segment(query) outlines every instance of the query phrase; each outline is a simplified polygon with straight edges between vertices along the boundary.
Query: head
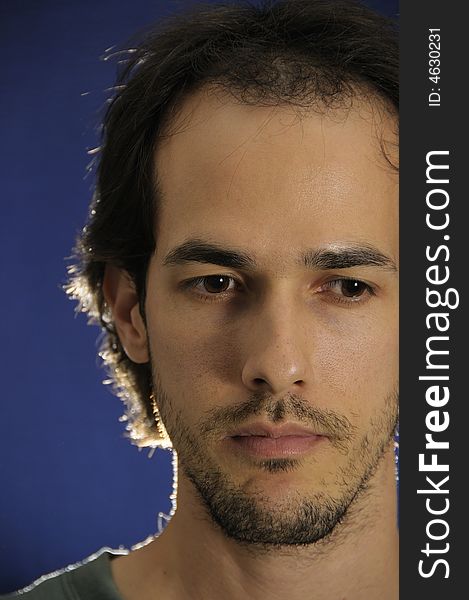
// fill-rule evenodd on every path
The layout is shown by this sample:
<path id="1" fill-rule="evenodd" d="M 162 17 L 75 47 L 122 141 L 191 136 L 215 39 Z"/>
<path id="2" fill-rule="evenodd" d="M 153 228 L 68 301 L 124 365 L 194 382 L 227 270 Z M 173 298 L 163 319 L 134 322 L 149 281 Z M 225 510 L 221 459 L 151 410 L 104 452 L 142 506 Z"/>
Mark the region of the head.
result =
<path id="1" fill-rule="evenodd" d="M 77 246 L 78 263 L 72 268 L 69 291 L 106 331 L 101 354 L 126 405 L 131 439 L 140 446 L 175 446 L 182 471 L 214 519 L 227 534 L 241 541 L 269 544 L 309 543 L 328 535 L 369 482 L 391 444 L 397 416 L 397 175 L 395 170 L 397 123 L 397 45 L 392 25 L 354 2 L 298 0 L 255 5 L 212 6 L 174 19 L 150 32 L 130 55 L 104 119 L 103 140 L 89 221 Z M 305 442 L 272 441 L 270 450 L 256 439 L 284 427 L 300 428 Z M 159 428 L 152 411 L 152 394 L 162 419 Z"/>

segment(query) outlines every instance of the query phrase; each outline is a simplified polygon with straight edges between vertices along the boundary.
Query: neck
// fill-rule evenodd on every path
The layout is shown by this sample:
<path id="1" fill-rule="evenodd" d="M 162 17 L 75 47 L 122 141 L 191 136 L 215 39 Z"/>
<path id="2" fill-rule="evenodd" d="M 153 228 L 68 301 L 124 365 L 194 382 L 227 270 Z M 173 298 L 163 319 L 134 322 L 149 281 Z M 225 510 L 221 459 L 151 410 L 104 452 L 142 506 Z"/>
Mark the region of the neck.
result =
<path id="1" fill-rule="evenodd" d="M 278 548 L 271 552 L 260 552 L 251 546 L 241 544 L 226 537 L 207 515 L 195 490 L 183 475 L 179 474 L 178 497 L 178 510 L 163 533 L 149 544 L 129 555 L 127 563 L 128 569 L 117 569 L 119 559 L 113 561 L 113 570 L 117 584 L 129 599 L 162 597 L 181 600 L 192 599 L 214 600 L 221 597 L 231 600 L 247 597 L 254 599 L 275 598 L 327 600 L 345 597 L 349 600 L 357 600 L 367 597 L 395 600 L 398 596 L 398 538 L 396 509 L 397 505 L 393 450 L 391 446 L 384 456 L 367 490 L 359 495 L 349 509 L 345 517 L 328 538 L 307 546 Z M 131 584 L 130 571 L 134 576 Z"/>

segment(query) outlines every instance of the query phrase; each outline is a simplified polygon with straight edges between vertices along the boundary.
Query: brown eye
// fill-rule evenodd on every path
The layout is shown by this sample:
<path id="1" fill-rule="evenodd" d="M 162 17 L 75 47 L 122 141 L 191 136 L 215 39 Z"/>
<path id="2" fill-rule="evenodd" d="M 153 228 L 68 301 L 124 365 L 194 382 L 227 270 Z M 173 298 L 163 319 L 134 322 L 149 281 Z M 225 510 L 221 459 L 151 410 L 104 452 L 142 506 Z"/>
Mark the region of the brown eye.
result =
<path id="1" fill-rule="evenodd" d="M 369 286 L 363 282 L 356 280 L 349 280 L 345 279 L 340 282 L 341 286 L 341 291 L 344 296 L 349 297 L 356 297 L 360 296 L 368 290 Z"/>
<path id="2" fill-rule="evenodd" d="M 360 306 L 376 294 L 375 290 L 373 286 L 360 280 L 349 278 L 340 278 L 332 280 L 326 282 L 317 290 L 324 301 L 331 302 L 347 307 Z"/>
<path id="3" fill-rule="evenodd" d="M 213 276 L 208 276 L 203 278 L 203 288 L 208 292 L 214 294 L 226 292 L 229 287 L 231 282 L 231 278 L 224 276 L 215 275 Z"/>

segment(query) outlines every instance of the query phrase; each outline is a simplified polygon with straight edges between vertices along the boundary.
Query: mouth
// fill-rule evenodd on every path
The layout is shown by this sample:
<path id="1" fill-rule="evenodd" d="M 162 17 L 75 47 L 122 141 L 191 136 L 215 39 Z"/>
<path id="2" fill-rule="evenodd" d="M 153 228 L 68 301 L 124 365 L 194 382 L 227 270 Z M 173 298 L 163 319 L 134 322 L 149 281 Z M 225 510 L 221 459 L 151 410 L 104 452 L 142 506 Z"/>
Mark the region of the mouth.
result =
<path id="1" fill-rule="evenodd" d="M 266 459 L 298 457 L 311 451 L 328 437 L 302 425 L 291 423 L 285 423 L 278 425 L 259 423 L 255 423 L 240 428 L 231 432 L 224 438 L 224 442 L 233 450 L 255 457 Z"/>

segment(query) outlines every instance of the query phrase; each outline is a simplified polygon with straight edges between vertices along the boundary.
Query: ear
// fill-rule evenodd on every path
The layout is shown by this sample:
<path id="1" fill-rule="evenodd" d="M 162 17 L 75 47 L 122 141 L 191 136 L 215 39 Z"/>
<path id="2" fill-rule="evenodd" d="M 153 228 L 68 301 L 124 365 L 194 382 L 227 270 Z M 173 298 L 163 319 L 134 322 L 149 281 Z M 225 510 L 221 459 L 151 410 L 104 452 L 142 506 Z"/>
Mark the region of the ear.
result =
<path id="1" fill-rule="evenodd" d="M 106 265 L 103 283 L 103 293 L 106 301 L 111 311 L 114 324 L 120 341 L 128 357 L 135 363 L 146 363 L 149 359 L 147 343 L 146 327 L 140 312 L 138 297 L 136 291 L 135 286 L 127 272 L 112 265 Z"/>

